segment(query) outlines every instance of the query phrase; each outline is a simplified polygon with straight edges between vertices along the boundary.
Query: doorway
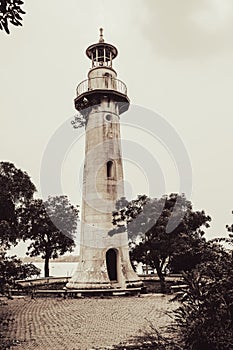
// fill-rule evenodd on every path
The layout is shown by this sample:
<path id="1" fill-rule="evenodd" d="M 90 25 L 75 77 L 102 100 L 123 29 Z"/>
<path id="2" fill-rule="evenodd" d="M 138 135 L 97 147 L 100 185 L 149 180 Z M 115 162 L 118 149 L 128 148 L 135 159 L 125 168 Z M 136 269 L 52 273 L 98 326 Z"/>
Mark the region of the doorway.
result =
<path id="1" fill-rule="evenodd" d="M 113 249 L 109 249 L 106 253 L 106 261 L 108 274 L 110 281 L 116 281 L 117 283 L 117 250 Z"/>

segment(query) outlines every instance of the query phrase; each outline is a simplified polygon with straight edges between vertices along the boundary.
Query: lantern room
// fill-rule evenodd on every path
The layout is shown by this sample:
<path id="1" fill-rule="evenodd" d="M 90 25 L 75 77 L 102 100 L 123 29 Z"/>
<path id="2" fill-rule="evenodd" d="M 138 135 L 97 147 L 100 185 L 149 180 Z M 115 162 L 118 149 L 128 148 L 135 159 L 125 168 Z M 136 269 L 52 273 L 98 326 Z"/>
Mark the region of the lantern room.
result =
<path id="1" fill-rule="evenodd" d="M 112 60 L 116 57 L 118 53 L 116 47 L 110 44 L 104 42 L 103 34 L 103 30 L 104 29 L 100 28 L 100 38 L 98 43 L 91 45 L 87 48 L 86 53 L 89 59 L 91 59 L 92 63 L 92 68 L 105 66 L 111 68 L 112 66 Z"/>

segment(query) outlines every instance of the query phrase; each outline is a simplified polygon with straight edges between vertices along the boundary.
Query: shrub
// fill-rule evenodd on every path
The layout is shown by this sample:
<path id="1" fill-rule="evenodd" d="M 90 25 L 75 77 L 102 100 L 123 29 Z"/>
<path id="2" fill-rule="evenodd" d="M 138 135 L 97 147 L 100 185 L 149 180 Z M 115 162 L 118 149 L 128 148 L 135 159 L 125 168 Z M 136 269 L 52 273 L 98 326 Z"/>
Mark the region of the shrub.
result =
<path id="1" fill-rule="evenodd" d="M 182 304 L 175 313 L 176 324 L 174 328 L 179 330 L 181 341 L 184 350 L 227 350 L 233 349 L 233 261 L 232 256 L 223 250 L 219 250 L 214 260 L 201 264 L 195 269 L 184 274 L 184 279 L 189 288 L 182 294 Z"/>
<path id="2" fill-rule="evenodd" d="M 15 280 L 20 279 L 25 279 L 33 276 L 37 276 L 40 275 L 40 270 L 36 266 L 31 263 L 23 264 L 22 261 L 15 256 L 7 256 L 5 252 L 1 253 L 0 254 L 0 293 L 4 293 L 8 286 L 13 287 L 15 283 Z"/>

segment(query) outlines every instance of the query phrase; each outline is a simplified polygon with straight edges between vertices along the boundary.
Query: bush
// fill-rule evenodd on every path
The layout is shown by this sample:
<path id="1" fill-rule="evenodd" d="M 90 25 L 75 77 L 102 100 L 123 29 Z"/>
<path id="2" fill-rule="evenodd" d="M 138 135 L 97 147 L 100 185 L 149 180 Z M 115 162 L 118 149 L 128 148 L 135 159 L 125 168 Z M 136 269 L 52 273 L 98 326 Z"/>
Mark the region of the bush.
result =
<path id="1" fill-rule="evenodd" d="M 0 254 L 0 293 L 4 293 L 9 287 L 13 287 L 15 285 L 15 281 L 19 279 L 24 279 L 40 275 L 40 270 L 36 266 L 31 263 L 23 264 L 22 261 L 15 256 L 7 256 L 5 252 Z"/>
<path id="2" fill-rule="evenodd" d="M 174 321 L 172 325 L 165 330 L 167 336 L 162 336 L 155 327 L 151 326 L 150 332 L 133 340 L 130 345 L 124 344 L 113 347 L 116 350 L 140 350 L 144 349 L 157 350 L 233 350 L 233 257 L 225 251 L 215 244 L 213 244 L 211 253 L 212 259 L 199 264 L 196 268 L 183 274 L 184 279 L 187 286 L 178 297 L 181 303 L 180 307 L 172 313 Z"/>
<path id="3" fill-rule="evenodd" d="M 181 342 L 183 345 L 183 349 L 194 350 L 227 350 L 233 349 L 233 260 L 231 255 L 222 250 L 217 252 L 214 260 L 201 264 L 195 269 L 184 274 L 184 278 L 188 288 L 182 296 L 182 305 L 175 312 L 175 318 L 177 323 L 174 328 L 179 330 Z"/>

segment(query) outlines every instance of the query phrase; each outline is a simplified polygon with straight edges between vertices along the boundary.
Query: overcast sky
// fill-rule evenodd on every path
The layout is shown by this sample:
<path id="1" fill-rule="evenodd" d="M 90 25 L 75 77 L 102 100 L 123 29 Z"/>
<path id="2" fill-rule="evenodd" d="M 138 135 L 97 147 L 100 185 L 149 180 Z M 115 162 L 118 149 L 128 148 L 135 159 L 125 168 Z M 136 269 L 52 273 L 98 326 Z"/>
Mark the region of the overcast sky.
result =
<path id="1" fill-rule="evenodd" d="M 22 28 L 11 28 L 11 35 L 0 32 L 1 52 L 0 60 L 1 92 L 1 138 L 1 159 L 12 162 L 18 167 L 28 172 L 41 195 L 40 173 L 41 161 L 48 143 L 57 129 L 75 114 L 73 101 L 77 84 L 86 78 L 90 63 L 84 52 L 87 46 L 98 40 L 98 29 L 103 26 L 105 40 L 117 46 L 119 54 L 114 63 L 119 78 L 127 84 L 129 97 L 132 104 L 157 112 L 168 122 L 181 138 L 190 158 L 193 174 L 193 186 L 191 198 L 195 209 L 204 209 L 213 219 L 207 237 L 222 236 L 226 235 L 225 225 L 233 222 L 231 212 L 233 208 L 232 191 L 233 168 L 232 164 L 233 94 L 233 2 L 229 0 L 109 0 L 89 1 L 71 0 L 67 1 L 51 0 L 25 1 L 26 14 Z M 125 114 L 122 118 L 122 138 L 142 145 L 155 156 L 164 176 L 166 184 L 165 193 L 175 192 L 179 190 L 179 179 L 174 161 L 159 142 L 124 123 L 133 123 L 132 116 Z M 83 137 L 72 145 L 63 162 L 62 173 L 63 193 L 67 194 L 73 203 L 81 203 L 80 192 L 77 184 L 84 155 Z M 126 183 L 126 195 L 134 197 L 139 193 L 148 192 L 148 174 L 139 166 L 136 159 L 125 159 L 124 164 Z M 143 122 L 146 129 L 153 128 L 144 117 Z M 127 149 L 123 150 L 123 156 L 127 157 Z"/>

